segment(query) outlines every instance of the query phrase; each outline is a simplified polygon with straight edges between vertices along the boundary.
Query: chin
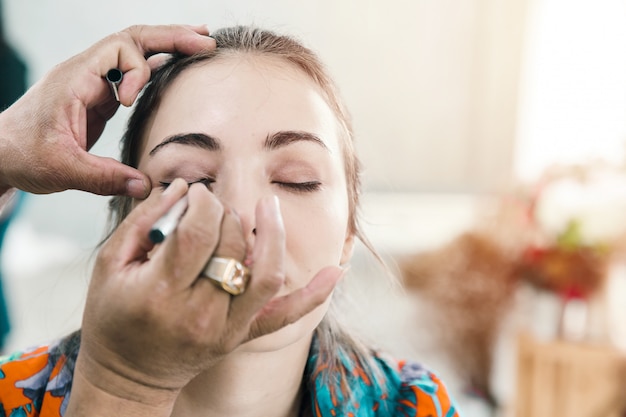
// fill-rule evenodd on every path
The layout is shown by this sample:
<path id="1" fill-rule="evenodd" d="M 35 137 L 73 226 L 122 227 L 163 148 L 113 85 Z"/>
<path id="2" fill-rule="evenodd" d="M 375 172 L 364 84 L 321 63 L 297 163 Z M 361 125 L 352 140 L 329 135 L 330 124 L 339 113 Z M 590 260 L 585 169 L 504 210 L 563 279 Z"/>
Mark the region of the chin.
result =
<path id="1" fill-rule="evenodd" d="M 328 309 L 328 305 L 330 301 L 330 296 L 327 301 L 297 321 L 274 332 L 249 341 L 243 344 L 237 348 L 236 352 L 254 353 L 275 352 L 297 343 L 310 343 L 313 332 L 322 320 Z"/>

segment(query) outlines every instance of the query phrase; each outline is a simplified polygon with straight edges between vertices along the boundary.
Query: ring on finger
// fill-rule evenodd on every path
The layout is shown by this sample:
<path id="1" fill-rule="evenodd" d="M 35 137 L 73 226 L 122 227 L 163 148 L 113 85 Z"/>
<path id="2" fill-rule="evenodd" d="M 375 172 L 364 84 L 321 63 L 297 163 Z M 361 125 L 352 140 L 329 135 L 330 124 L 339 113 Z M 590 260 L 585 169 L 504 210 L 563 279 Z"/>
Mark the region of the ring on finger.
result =
<path id="1" fill-rule="evenodd" d="M 225 291 L 232 295 L 237 295 L 242 294 L 245 290 L 250 277 L 249 269 L 236 259 L 223 257 L 213 256 L 208 262 L 201 274 L 201 276 L 209 279 Z"/>

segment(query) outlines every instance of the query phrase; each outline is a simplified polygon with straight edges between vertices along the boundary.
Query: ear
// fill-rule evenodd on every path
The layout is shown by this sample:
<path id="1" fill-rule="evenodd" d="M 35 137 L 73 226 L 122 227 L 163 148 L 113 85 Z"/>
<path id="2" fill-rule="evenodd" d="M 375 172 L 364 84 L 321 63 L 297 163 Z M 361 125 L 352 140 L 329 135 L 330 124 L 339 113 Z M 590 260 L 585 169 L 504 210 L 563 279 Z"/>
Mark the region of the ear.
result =
<path id="1" fill-rule="evenodd" d="M 344 265 L 349 263 L 352 257 L 354 248 L 355 238 L 355 234 L 350 231 L 348 231 L 345 239 L 340 262 L 340 265 Z"/>

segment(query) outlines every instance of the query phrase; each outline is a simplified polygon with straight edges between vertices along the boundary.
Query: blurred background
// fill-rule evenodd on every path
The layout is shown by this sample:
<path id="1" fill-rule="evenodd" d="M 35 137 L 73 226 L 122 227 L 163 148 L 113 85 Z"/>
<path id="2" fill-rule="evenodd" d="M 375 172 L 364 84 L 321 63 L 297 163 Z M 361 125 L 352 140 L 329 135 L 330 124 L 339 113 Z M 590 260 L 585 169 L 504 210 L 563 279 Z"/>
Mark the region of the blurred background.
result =
<path id="1" fill-rule="evenodd" d="M 133 24 L 206 23 L 213 28 L 236 24 L 253 24 L 294 35 L 320 54 L 337 81 L 354 117 L 358 151 L 365 167 L 363 209 L 365 230 L 401 285 L 393 285 L 383 278 L 390 274 L 359 247 L 346 285 L 355 295 L 354 307 L 345 316 L 375 344 L 397 355 L 421 360 L 442 376 L 467 416 L 619 416 L 626 408 L 623 365 L 626 348 L 626 175 L 624 159 L 626 128 L 626 0 L 359 0 L 286 1 L 112 0 L 100 4 L 74 0 L 2 0 L 3 39 L 13 58 L 3 58 L 1 71 L 17 61 L 15 87 L 21 72 L 30 86 L 52 67 L 107 35 Z M 9 219 L 2 219 L 1 268 L 10 329 L 2 349 L 6 352 L 58 338 L 80 326 L 81 312 L 96 246 L 104 236 L 108 198 L 74 192 L 44 196 L 24 195 Z M 92 152 L 115 157 L 128 110 L 121 108 Z"/>

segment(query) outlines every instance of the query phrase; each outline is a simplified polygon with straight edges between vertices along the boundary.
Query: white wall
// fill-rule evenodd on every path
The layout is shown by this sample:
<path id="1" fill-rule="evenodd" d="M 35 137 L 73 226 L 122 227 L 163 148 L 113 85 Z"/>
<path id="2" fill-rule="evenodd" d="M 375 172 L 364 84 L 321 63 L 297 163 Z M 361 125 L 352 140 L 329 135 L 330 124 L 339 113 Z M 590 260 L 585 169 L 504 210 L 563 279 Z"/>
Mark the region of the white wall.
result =
<path id="1" fill-rule="evenodd" d="M 530 179 L 538 177 L 545 168 L 555 163 L 586 163 L 597 159 L 623 165 L 626 143 L 626 0 L 604 0 L 591 2 L 584 0 L 533 0 L 529 15 L 526 35 L 515 163 L 515 170 L 519 178 Z"/>
<path id="2" fill-rule="evenodd" d="M 53 65 L 82 50 L 108 34 L 135 23 L 205 22 L 213 27 L 243 23 L 251 23 L 293 34 L 317 51 L 333 73 L 354 116 L 359 150 L 366 167 L 365 182 L 368 191 L 464 191 L 488 188 L 510 174 L 511 167 L 518 78 L 525 0 L 474 0 L 460 2 L 456 0 L 375 0 L 266 1 L 130 0 L 111 0 L 104 3 L 73 0 L 4 0 L 8 35 L 30 64 L 31 80 L 37 80 Z M 106 215 L 106 198 L 68 192 L 57 195 L 29 197 L 22 214 L 41 232 L 62 234 L 75 240 L 84 248 L 92 247 L 101 237 Z M 94 149 L 96 153 L 117 157 L 117 140 L 122 130 L 126 112 L 120 111 Z"/>

